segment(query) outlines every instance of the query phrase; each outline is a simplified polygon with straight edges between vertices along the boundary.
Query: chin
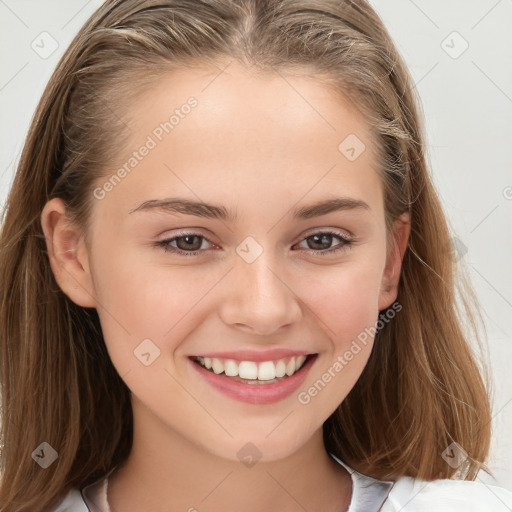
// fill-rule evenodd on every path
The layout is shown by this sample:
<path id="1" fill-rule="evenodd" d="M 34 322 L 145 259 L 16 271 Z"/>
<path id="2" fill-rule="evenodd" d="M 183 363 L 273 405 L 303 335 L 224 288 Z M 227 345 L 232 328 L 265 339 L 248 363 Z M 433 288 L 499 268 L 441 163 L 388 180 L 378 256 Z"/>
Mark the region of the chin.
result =
<path id="1" fill-rule="evenodd" d="M 251 437 L 245 436 L 236 441 L 232 440 L 227 444 L 222 442 L 213 450 L 211 446 L 207 449 L 215 456 L 234 462 L 241 462 L 250 467 L 258 462 L 272 462 L 287 458 L 297 452 L 301 447 L 303 443 L 297 442 L 297 437 L 287 433 L 284 438 L 277 435 L 272 439 L 273 435 L 269 436 L 266 432 L 260 435 Z M 291 437 L 295 442 L 290 442 Z"/>

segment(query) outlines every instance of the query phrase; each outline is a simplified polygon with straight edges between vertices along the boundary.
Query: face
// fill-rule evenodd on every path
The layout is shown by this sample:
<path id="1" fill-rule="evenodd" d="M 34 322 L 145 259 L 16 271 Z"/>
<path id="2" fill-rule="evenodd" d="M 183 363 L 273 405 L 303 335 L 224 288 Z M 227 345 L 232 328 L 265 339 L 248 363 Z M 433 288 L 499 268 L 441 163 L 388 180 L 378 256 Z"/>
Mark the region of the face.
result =
<path id="1" fill-rule="evenodd" d="M 64 222 L 58 199 L 47 204 L 41 219 L 50 244 L 52 268 L 63 291 L 80 306 L 97 308 L 108 352 L 118 372 L 131 391 L 138 423 L 158 420 L 174 434 L 219 457 L 237 461 L 240 449 L 250 441 L 259 449 L 263 460 L 279 459 L 301 448 L 338 406 L 357 381 L 370 355 L 374 339 L 367 335 L 363 344 L 360 335 L 375 325 L 379 312 L 395 300 L 400 265 L 408 234 L 399 224 L 393 234 L 400 250 L 387 251 L 383 196 L 369 128 L 355 106 L 311 78 L 277 74 L 261 74 L 232 63 L 224 72 L 206 67 L 177 72 L 156 83 L 150 94 L 140 95 L 140 104 L 127 106 L 125 117 L 133 139 L 107 176 L 96 183 L 89 244 L 78 230 Z M 294 372 L 291 356 L 310 355 L 296 373 L 273 380 L 274 373 Z M 193 356 L 218 357 L 211 370 L 199 367 Z M 240 375 L 254 381 L 259 367 L 261 384 L 240 382 Z M 239 376 L 225 376 L 238 366 Z"/>

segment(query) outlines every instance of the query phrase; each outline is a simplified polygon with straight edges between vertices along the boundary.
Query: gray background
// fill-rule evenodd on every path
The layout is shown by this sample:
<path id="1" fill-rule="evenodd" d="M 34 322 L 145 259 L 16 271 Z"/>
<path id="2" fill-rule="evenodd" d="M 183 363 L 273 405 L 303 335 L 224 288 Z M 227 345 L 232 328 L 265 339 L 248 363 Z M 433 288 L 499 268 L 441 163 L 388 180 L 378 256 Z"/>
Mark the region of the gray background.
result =
<path id="1" fill-rule="evenodd" d="M 484 311 L 495 386 L 493 410 L 494 437 L 490 465 L 497 481 L 482 473 L 478 480 L 512 489 L 512 373 L 509 368 L 512 363 L 512 250 L 510 226 L 512 203 L 512 0 L 373 0 L 373 4 L 385 23 L 408 64 L 421 97 L 426 118 L 427 140 L 433 177 L 459 244 L 461 260 L 468 268 Z M 101 0 L 0 0 L 0 178 L 0 206 L 4 206 L 31 117 L 51 72 L 70 41 L 89 15 L 101 4 Z"/>

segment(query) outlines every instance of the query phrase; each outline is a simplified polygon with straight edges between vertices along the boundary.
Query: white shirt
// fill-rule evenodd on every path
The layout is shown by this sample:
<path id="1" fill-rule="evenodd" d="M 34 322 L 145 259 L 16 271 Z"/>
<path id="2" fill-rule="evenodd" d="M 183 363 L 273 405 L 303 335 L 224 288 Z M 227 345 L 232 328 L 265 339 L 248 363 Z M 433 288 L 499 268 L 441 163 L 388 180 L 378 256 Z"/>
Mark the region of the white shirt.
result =
<path id="1" fill-rule="evenodd" d="M 400 477 L 395 482 L 378 480 L 355 471 L 333 454 L 329 453 L 333 459 L 348 470 L 352 478 L 352 496 L 348 512 L 512 512 L 512 492 L 500 487 L 488 485 L 480 482 L 448 479 L 429 481 Z M 107 499 L 108 476 L 114 471 L 115 466 L 103 477 L 80 490 L 75 488 L 70 490 L 63 500 L 53 512 L 111 512 Z"/>

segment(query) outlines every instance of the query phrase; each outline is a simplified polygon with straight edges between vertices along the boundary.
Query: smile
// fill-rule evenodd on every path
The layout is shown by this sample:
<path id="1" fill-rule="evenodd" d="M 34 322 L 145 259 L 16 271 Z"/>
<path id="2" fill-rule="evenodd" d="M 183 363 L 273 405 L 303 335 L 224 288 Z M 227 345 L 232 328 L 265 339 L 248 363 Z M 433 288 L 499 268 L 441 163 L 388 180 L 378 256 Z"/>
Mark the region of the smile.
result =
<path id="1" fill-rule="evenodd" d="M 264 361 L 259 363 L 252 361 L 238 361 L 231 359 L 225 359 L 196 356 L 195 359 L 200 365 L 216 374 L 224 373 L 227 377 L 241 377 L 239 378 L 251 381 L 274 381 L 285 376 L 291 376 L 300 369 L 307 359 L 306 355 L 301 355 L 280 359 L 276 361 Z"/>
<path id="2" fill-rule="evenodd" d="M 238 361 L 229 359 L 194 356 L 189 357 L 193 369 L 214 389 L 232 399 L 253 404 L 270 404 L 281 400 L 289 396 L 301 386 L 319 354 L 309 354 L 288 357 L 276 360 L 262 361 Z"/>

